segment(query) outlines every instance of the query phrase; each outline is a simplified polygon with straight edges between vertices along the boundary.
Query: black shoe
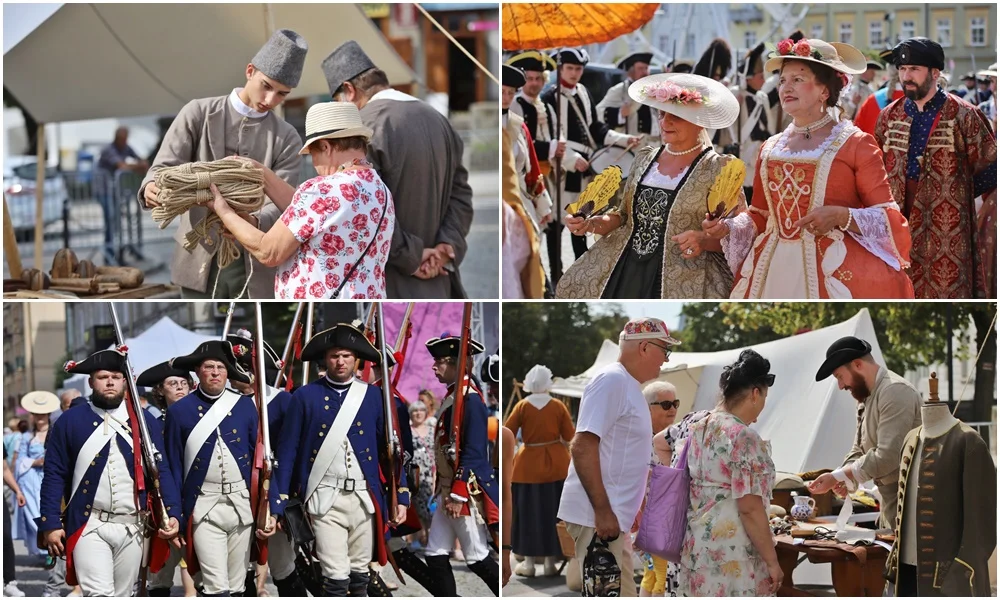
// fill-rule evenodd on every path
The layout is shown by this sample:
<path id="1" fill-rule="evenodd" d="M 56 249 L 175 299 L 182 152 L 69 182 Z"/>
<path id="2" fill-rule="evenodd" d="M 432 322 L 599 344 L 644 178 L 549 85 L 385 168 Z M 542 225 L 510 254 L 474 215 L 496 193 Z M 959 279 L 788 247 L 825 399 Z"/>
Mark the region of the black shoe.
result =
<path id="1" fill-rule="evenodd" d="M 439 588 L 439 583 L 435 578 L 432 570 L 417 555 L 406 548 L 401 549 L 393 552 L 393 557 L 399 569 L 414 581 L 426 589 L 432 596 L 439 597 L 447 596 L 448 594 L 442 593 Z"/>
<path id="2" fill-rule="evenodd" d="M 375 571 L 370 569 L 370 578 L 367 587 L 367 595 L 370 597 L 392 597 L 391 591 L 379 574 Z"/>
<path id="3" fill-rule="evenodd" d="M 151 597 L 170 597 L 171 588 L 148 588 L 147 595 Z"/>

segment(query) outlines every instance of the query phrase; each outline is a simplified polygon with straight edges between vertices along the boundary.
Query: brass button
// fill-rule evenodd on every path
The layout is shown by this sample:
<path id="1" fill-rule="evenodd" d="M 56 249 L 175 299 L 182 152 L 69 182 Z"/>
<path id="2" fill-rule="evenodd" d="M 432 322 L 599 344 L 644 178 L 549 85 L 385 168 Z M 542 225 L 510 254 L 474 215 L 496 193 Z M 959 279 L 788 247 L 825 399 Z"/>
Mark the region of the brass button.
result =
<path id="1" fill-rule="evenodd" d="M 360 427 L 362 424 L 359 420 L 357 423 L 357 427 L 358 426 Z"/>
<path id="2" fill-rule="evenodd" d="M 86 480 L 84 483 L 89 485 L 89 480 Z"/>
<path id="3" fill-rule="evenodd" d="M 87 494 L 88 493 L 87 489 L 83 489 L 82 492 L 83 494 Z"/>
<path id="4" fill-rule="evenodd" d="M 364 435 L 364 434 L 363 430 L 359 430 L 358 434 L 360 435 Z"/>
<path id="5" fill-rule="evenodd" d="M 370 460 L 371 462 L 372 458 L 370 455 L 368 458 L 369 462 Z"/>
<path id="6" fill-rule="evenodd" d="M 83 515 L 85 516 L 89 516 L 89 511 L 84 511 Z"/>
<path id="7" fill-rule="evenodd" d="M 329 405 L 325 405 L 324 409 L 327 410 L 329 410 Z"/>
<path id="8" fill-rule="evenodd" d="M 324 433 L 323 432 L 319 432 L 318 435 L 319 437 L 323 437 L 324 435 Z"/>
<path id="9" fill-rule="evenodd" d="M 228 411 L 228 416 L 232 416 L 233 413 L 230 411 L 229 413 Z"/>
<path id="10" fill-rule="evenodd" d="M 96 426 L 94 427 L 98 426 L 99 423 L 96 420 L 94 423 L 93 421 L 93 426 Z"/>
<path id="11" fill-rule="evenodd" d="M 233 429 L 232 433 L 235 434 L 239 431 L 237 429 Z"/>
<path id="12" fill-rule="evenodd" d="M 237 437 L 236 440 L 237 442 L 241 442 L 241 438 L 239 437 Z"/>
<path id="13" fill-rule="evenodd" d="M 47 521 L 47 517 L 44 516 L 42 517 L 41 518 L 42 521 Z"/>
<path id="14" fill-rule="evenodd" d="M 315 460 L 315 458 L 310 458 L 310 462 L 314 462 Z"/>
<path id="15" fill-rule="evenodd" d="M 324 399 L 325 401 L 329 401 L 329 396 L 325 396 Z"/>
<path id="16" fill-rule="evenodd" d="M 85 508 L 90 509 L 92 506 L 89 504 L 87 504 Z"/>
<path id="17" fill-rule="evenodd" d="M 327 426 L 325 423 L 320 426 L 324 429 L 328 428 L 327 427 Z"/>
<path id="18" fill-rule="evenodd" d="M 312 452 L 314 455 L 318 453 L 318 450 L 314 449 Z"/>
<path id="19" fill-rule="evenodd" d="M 92 461 L 91 464 L 91 466 L 96 466 L 96 461 Z"/>

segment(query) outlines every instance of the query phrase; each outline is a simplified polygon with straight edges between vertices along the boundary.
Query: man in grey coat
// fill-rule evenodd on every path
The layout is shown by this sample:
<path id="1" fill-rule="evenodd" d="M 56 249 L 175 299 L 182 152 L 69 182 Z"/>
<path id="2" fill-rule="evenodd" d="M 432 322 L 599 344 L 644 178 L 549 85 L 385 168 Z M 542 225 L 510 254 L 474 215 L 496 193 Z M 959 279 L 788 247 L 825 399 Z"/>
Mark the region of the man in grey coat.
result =
<path id="1" fill-rule="evenodd" d="M 182 108 L 170 127 L 138 193 L 139 205 L 146 210 L 157 206 L 158 189 L 153 179 L 160 169 L 197 161 L 212 161 L 234 156 L 251 159 L 272 170 L 294 187 L 299 183 L 301 138 L 294 128 L 272 112 L 299 83 L 308 47 L 303 37 L 291 30 L 277 30 L 246 67 L 247 84 L 224 96 L 192 100 Z M 218 248 L 218 233 L 214 234 L 211 243 L 203 241 L 190 252 L 182 247 L 186 234 L 209 213 L 206 207 L 196 207 L 183 215 L 174 238 L 177 244 L 171 264 L 171 281 L 181 287 L 183 298 L 235 298 L 246 288 L 251 298 L 274 298 L 275 269 L 265 266 L 245 252 L 235 261 L 220 271 L 214 256 Z M 283 212 L 267 198 L 261 209 L 245 218 L 267 232 Z"/>
<path id="2" fill-rule="evenodd" d="M 880 514 L 881 520 L 880 527 L 892 528 L 896 520 L 901 451 L 905 438 L 911 430 L 921 425 L 920 398 L 918 392 L 907 380 L 877 363 L 871 354 L 871 345 L 866 341 L 849 335 L 834 342 L 827 351 L 827 357 L 817 373 L 815 381 L 821 381 L 832 375 L 836 378 L 840 389 L 849 391 L 859 404 L 857 428 L 853 445 L 842 466 L 831 473 L 823 474 L 809 485 L 812 494 L 820 494 L 830 490 L 843 497 L 866 481 L 874 480 L 882 497 Z"/>
<path id="3" fill-rule="evenodd" d="M 364 124 L 374 131 L 368 156 L 392 194 L 397 216 L 386 272 L 387 298 L 437 299 L 466 297 L 457 268 L 467 252 L 466 239 L 473 219 L 472 190 L 468 183 L 468 172 L 462 164 L 463 144 L 447 118 L 419 99 L 392 89 L 384 72 L 378 69 L 355 41 L 348 41 L 332 52 L 321 64 L 334 100 L 352 102 L 359 108 Z"/>

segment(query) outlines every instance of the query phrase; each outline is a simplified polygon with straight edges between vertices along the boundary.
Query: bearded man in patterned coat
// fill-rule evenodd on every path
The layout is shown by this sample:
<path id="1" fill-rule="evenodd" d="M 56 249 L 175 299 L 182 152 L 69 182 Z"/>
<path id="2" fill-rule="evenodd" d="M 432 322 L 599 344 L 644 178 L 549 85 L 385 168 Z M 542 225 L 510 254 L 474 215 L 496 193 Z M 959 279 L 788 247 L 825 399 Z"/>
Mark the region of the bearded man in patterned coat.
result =
<path id="1" fill-rule="evenodd" d="M 894 47 L 893 55 L 905 96 L 891 103 L 880 113 L 874 134 L 883 152 L 891 189 L 909 221 L 913 240 L 911 276 L 917 298 L 995 298 L 997 293 L 995 274 L 996 234 L 996 139 L 988 121 L 976 107 L 940 89 L 936 82 L 944 65 L 944 53 L 940 45 L 925 38 L 911 38 Z M 983 203 L 977 208 L 976 200 L 980 196 Z"/>

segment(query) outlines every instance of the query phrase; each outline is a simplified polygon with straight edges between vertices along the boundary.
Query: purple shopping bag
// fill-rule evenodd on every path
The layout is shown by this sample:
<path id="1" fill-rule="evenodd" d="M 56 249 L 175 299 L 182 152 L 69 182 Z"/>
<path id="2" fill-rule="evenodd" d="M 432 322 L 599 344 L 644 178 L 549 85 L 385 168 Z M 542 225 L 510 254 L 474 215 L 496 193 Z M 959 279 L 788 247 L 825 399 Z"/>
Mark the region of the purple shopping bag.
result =
<path id="1" fill-rule="evenodd" d="M 640 523 L 634 545 L 641 550 L 672 562 L 680 561 L 680 551 L 685 537 L 687 525 L 687 513 L 690 503 L 690 476 L 688 470 L 687 454 L 691 441 L 689 437 L 681 454 L 676 468 L 660 465 L 652 467 L 645 510 Z"/>

